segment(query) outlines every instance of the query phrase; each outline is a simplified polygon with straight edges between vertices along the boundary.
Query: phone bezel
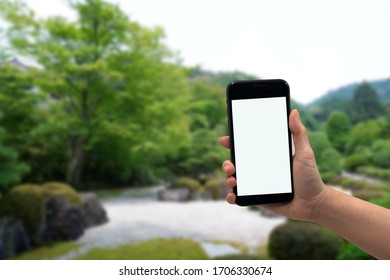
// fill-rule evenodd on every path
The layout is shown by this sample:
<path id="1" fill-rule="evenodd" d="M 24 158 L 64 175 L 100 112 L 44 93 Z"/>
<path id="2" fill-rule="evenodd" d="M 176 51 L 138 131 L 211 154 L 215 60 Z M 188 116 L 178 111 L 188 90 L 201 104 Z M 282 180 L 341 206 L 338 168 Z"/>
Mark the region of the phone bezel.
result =
<path id="1" fill-rule="evenodd" d="M 232 163 L 235 164 L 235 158 L 234 141 L 232 117 L 232 100 L 245 99 L 281 97 L 286 97 L 286 101 L 287 123 L 289 123 L 290 107 L 290 91 L 288 83 L 284 80 L 280 79 L 272 79 L 270 80 L 254 80 L 236 81 L 229 84 L 226 90 L 226 96 L 228 119 L 228 125 L 230 138 L 230 155 Z M 237 196 L 237 186 L 233 187 L 233 191 L 236 196 L 236 204 L 242 206 L 266 204 L 287 202 L 292 200 L 294 196 L 293 171 L 292 165 L 293 161 L 292 154 L 292 142 L 290 129 L 287 126 L 288 132 L 288 136 L 291 182 L 291 192 L 286 193 L 266 194 L 253 195 Z M 233 174 L 234 178 L 237 174 Z"/>

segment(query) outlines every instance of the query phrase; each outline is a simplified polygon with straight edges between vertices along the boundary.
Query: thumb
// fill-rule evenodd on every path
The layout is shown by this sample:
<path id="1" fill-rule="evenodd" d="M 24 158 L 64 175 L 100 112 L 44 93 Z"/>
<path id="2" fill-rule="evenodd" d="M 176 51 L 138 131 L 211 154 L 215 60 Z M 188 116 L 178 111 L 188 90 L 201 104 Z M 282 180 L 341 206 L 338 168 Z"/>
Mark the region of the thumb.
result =
<path id="1" fill-rule="evenodd" d="M 306 150 L 304 149 L 310 148 L 310 145 L 306 129 L 301 121 L 298 110 L 294 109 L 290 114 L 289 119 L 289 126 L 294 138 L 294 142 L 295 150 L 296 152 Z"/>

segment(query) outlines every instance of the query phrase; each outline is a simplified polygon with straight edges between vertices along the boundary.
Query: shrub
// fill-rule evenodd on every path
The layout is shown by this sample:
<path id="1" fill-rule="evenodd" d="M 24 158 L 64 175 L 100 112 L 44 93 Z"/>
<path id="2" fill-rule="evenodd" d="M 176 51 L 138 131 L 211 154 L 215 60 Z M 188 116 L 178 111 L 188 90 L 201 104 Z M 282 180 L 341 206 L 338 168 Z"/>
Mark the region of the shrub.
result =
<path id="1" fill-rule="evenodd" d="M 77 191 L 67 184 L 58 182 L 48 182 L 50 183 L 46 183 L 41 186 L 43 193 L 46 198 L 57 197 L 61 197 L 65 198 L 68 202 L 72 203 L 81 207 L 82 205 L 82 201 Z"/>
<path id="2" fill-rule="evenodd" d="M 182 188 L 182 187 L 190 189 L 192 191 L 197 191 L 201 189 L 201 184 L 196 180 L 192 178 L 186 177 L 179 177 L 172 180 L 171 185 L 172 188 Z"/>
<path id="3" fill-rule="evenodd" d="M 390 209 L 390 194 L 387 194 L 386 196 L 380 199 L 374 199 L 370 202 L 372 202 L 383 207 Z"/>
<path id="4" fill-rule="evenodd" d="M 219 199 L 222 191 L 223 191 L 223 180 L 220 178 L 212 178 L 214 179 L 210 179 L 205 183 L 204 188 L 206 191 L 210 191 L 212 195 L 212 198 L 215 200 Z"/>
<path id="5" fill-rule="evenodd" d="M 316 156 L 317 160 L 319 160 L 319 158 L 323 151 L 324 151 L 327 149 L 332 148 L 327 136 L 324 132 L 309 132 L 309 137 L 311 146 L 313 151 Z M 316 163 L 320 165 L 320 162 L 318 162 Z"/>
<path id="6" fill-rule="evenodd" d="M 385 180 L 390 180 L 390 169 L 383 169 L 371 166 L 362 166 L 357 169 L 357 172 L 365 175 L 371 177 L 379 178 Z"/>
<path id="7" fill-rule="evenodd" d="M 20 185 L 13 188 L 2 198 L 1 211 L 0 216 L 11 216 L 19 219 L 22 221 L 28 236 L 33 244 L 40 243 L 39 233 L 43 230 L 44 219 L 43 215 L 45 199 L 44 195 L 40 186 L 36 185 L 30 185 L 26 184 L 24 185 Z"/>
<path id="8" fill-rule="evenodd" d="M 369 254 L 352 244 L 348 242 L 344 242 L 340 249 L 339 254 L 337 257 L 338 260 L 368 260 L 373 258 L 369 255 Z"/>
<path id="9" fill-rule="evenodd" d="M 332 183 L 341 185 L 342 186 L 347 189 L 351 190 L 355 193 L 363 190 L 368 191 L 384 192 L 388 192 L 390 189 L 386 184 L 376 183 L 360 180 L 349 178 L 343 178 L 336 180 L 335 177 L 333 181 L 332 179 Z"/>
<path id="10" fill-rule="evenodd" d="M 330 183 L 333 179 L 334 178 L 338 176 L 337 174 L 330 172 L 321 172 L 320 175 L 322 180 L 326 183 Z"/>
<path id="11" fill-rule="evenodd" d="M 358 167 L 366 165 L 369 163 L 367 156 L 360 154 L 353 154 L 345 159 L 344 164 L 344 168 L 349 171 L 356 171 Z"/>
<path id="12" fill-rule="evenodd" d="M 268 247 L 270 256 L 274 259 L 282 259 L 287 260 L 298 259 L 302 260 L 309 259 L 315 259 L 319 260 L 328 259 L 335 259 L 343 242 L 341 238 L 329 230 L 319 225 L 307 222 L 300 222 L 292 221 L 281 225 L 275 228 L 271 233 Z"/>
<path id="13" fill-rule="evenodd" d="M 321 176 L 324 181 L 328 181 L 331 178 L 340 174 L 342 170 L 341 161 L 341 157 L 338 151 L 332 148 L 328 148 L 321 153 L 319 157 L 319 168 L 321 175 Z"/>
<path id="14" fill-rule="evenodd" d="M 349 154 L 356 153 L 357 149 L 363 147 L 369 147 L 374 141 L 380 137 L 381 129 L 380 123 L 376 119 L 371 121 L 362 122 L 357 124 L 352 128 L 348 138 L 348 141 L 346 145 L 346 152 Z"/>
<path id="15" fill-rule="evenodd" d="M 361 199 L 368 201 L 372 200 L 373 199 L 378 199 L 383 198 L 386 196 L 386 192 L 384 191 L 380 191 L 363 189 L 354 193 L 354 196 Z"/>
<path id="16" fill-rule="evenodd" d="M 372 148 L 372 161 L 374 165 L 379 167 L 388 168 L 390 167 L 390 142 L 387 140 L 377 140 L 373 143 Z"/>
<path id="17" fill-rule="evenodd" d="M 2 198 L 0 210 L 0 216 L 11 216 L 22 220 L 27 233 L 33 245 L 41 244 L 43 241 L 41 236 L 44 228 L 44 210 L 45 204 L 48 198 L 57 197 L 63 197 L 69 202 L 81 206 L 82 204 L 81 199 L 76 191 L 68 185 L 61 183 L 48 183 L 41 186 L 30 184 L 19 185 L 14 187 Z"/>

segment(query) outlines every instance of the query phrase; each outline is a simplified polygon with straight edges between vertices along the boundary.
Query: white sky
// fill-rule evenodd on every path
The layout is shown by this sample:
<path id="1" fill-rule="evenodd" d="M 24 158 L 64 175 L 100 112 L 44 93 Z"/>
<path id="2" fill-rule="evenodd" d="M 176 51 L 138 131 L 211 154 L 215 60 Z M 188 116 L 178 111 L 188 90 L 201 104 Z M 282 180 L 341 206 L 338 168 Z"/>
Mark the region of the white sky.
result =
<path id="1" fill-rule="evenodd" d="M 238 1 L 224 0 L 112 0 L 129 14 L 130 18 L 146 26 L 163 26 L 167 36 L 166 43 L 171 49 L 179 52 L 185 64 L 191 66 L 200 65 L 203 69 L 218 71 L 239 70 L 265 78 L 283 78 L 290 83 L 292 98 L 302 103 L 310 102 L 330 90 L 349 83 L 390 77 L 390 1 L 382 0 L 364 0 L 346 1 L 340 0 L 312 1 L 298 0 L 292 1 L 284 0 L 242 0 Z M 64 0 L 25 0 L 40 16 L 59 14 L 68 17 L 73 17 Z"/>

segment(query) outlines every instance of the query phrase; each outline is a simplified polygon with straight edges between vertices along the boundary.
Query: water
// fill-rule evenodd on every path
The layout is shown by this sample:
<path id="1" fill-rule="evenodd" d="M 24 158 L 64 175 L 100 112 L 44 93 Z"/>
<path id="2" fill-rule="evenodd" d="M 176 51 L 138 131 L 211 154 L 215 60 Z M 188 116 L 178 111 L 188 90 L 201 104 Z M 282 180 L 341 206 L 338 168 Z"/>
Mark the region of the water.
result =
<path id="1" fill-rule="evenodd" d="M 107 200 L 103 202 L 109 218 L 109 222 L 103 225 L 89 229 L 78 241 L 84 244 L 82 248 L 60 258 L 64 259 L 71 258 L 84 253 L 94 247 L 113 247 L 130 242 L 136 242 L 158 238 L 184 238 L 198 241 L 210 257 L 231 254 L 240 253 L 238 249 L 228 244 L 234 242 L 242 243 L 251 251 L 266 243 L 269 235 L 274 227 L 284 222 L 285 218 L 269 218 L 261 217 L 258 212 L 249 211 L 247 208 L 231 205 L 224 201 L 195 201 L 183 203 L 175 202 L 163 202 L 145 198 L 134 199 L 122 197 L 122 198 Z"/>

